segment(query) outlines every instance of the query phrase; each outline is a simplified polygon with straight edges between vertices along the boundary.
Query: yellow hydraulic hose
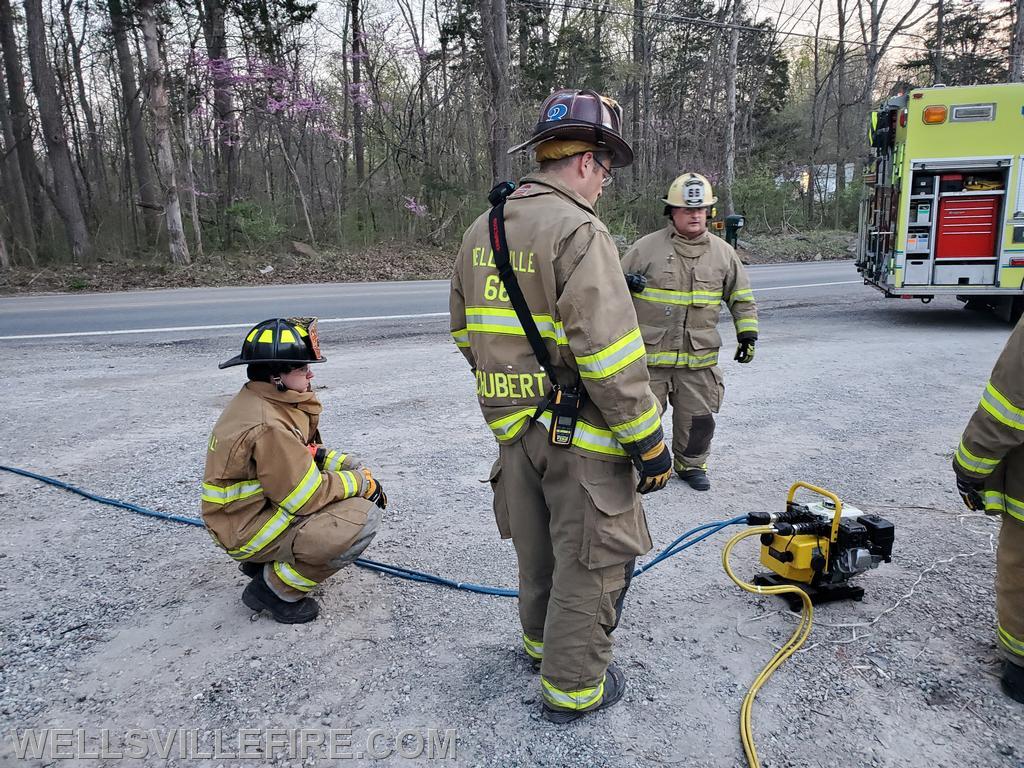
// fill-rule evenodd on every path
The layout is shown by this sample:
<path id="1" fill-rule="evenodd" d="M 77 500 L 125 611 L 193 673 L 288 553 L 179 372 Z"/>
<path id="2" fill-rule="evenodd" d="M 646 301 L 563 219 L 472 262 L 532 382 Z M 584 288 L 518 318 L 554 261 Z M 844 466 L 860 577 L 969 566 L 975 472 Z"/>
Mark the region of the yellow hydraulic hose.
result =
<path id="1" fill-rule="evenodd" d="M 761 768 L 755 747 L 751 723 L 751 713 L 753 702 L 758 692 L 775 670 L 805 642 L 810 632 L 813 618 L 813 608 L 809 597 L 805 591 L 796 586 L 787 585 L 777 586 L 759 586 L 743 581 L 736 576 L 729 563 L 730 554 L 735 545 L 742 540 L 754 536 L 775 532 L 772 526 L 760 526 L 743 531 L 732 537 L 724 547 L 722 559 L 724 569 L 733 582 L 746 591 L 758 594 L 777 595 L 792 593 L 799 595 L 803 604 L 802 608 L 801 621 L 789 639 L 760 672 L 746 694 L 741 709 L 740 728 L 742 745 L 750 768 Z"/>

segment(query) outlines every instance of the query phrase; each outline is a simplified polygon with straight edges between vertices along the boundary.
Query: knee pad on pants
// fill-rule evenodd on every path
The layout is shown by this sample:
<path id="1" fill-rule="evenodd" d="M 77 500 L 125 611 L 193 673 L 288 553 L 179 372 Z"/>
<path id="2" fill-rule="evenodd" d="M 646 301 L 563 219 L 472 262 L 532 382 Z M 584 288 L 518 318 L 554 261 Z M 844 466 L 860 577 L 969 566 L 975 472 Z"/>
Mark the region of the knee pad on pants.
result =
<path id="1" fill-rule="evenodd" d="M 709 451 L 715 428 L 715 420 L 713 414 L 708 414 L 693 416 L 691 420 L 691 427 L 684 453 L 685 456 L 699 456 Z"/>
<path id="2" fill-rule="evenodd" d="M 329 568 L 339 569 L 351 564 L 363 553 L 375 537 L 382 518 L 381 510 L 375 506 L 367 513 L 367 520 L 356 539 L 349 548 L 327 562 Z"/>

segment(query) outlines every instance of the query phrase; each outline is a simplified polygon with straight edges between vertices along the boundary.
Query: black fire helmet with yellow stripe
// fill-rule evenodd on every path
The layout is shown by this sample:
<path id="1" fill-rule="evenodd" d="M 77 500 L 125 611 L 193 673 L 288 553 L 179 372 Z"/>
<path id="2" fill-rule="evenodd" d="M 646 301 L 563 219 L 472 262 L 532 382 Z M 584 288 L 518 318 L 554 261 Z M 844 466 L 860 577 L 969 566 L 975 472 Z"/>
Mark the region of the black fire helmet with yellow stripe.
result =
<path id="1" fill-rule="evenodd" d="M 307 364 L 324 362 L 326 359 L 320 352 L 315 318 L 273 318 L 261 322 L 255 326 L 246 334 L 240 354 L 219 364 L 219 368 L 258 363 L 267 363 L 300 366 Z"/>

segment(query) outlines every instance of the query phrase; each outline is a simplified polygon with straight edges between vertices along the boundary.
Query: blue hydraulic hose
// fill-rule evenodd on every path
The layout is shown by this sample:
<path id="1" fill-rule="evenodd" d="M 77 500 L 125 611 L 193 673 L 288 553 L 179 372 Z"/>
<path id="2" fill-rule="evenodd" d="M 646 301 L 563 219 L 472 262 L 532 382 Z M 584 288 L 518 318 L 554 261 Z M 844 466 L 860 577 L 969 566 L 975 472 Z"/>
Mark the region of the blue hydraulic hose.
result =
<path id="1" fill-rule="evenodd" d="M 480 594 L 504 597 L 518 597 L 518 590 L 457 581 L 431 574 L 358 557 L 354 563 L 363 568 L 409 580 L 453 588 Z M 148 516 L 203 528 L 203 521 L 197 518 L 163 513 L 130 503 L 98 495 L 56 479 L 25 470 L 0 464 L 1 470 L 31 478 L 66 490 L 102 504 L 121 508 Z M 731 519 L 703 524 L 684 533 L 663 549 L 652 559 L 634 571 L 633 576 L 638 576 L 658 564 L 729 526 L 746 523 L 746 516 L 738 516 Z M 696 534 L 702 534 L 691 539 Z"/>

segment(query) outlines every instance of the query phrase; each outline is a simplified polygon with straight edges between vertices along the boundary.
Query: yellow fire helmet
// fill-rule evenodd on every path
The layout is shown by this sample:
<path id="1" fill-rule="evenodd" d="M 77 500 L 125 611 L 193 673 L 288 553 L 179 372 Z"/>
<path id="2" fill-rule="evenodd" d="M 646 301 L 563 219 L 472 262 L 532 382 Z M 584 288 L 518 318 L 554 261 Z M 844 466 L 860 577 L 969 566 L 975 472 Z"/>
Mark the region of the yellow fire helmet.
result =
<path id="1" fill-rule="evenodd" d="M 671 184 L 667 196 L 662 200 L 668 207 L 709 208 L 715 205 L 719 199 L 714 196 L 712 187 L 707 178 L 697 173 L 684 173 L 676 178 Z"/>

